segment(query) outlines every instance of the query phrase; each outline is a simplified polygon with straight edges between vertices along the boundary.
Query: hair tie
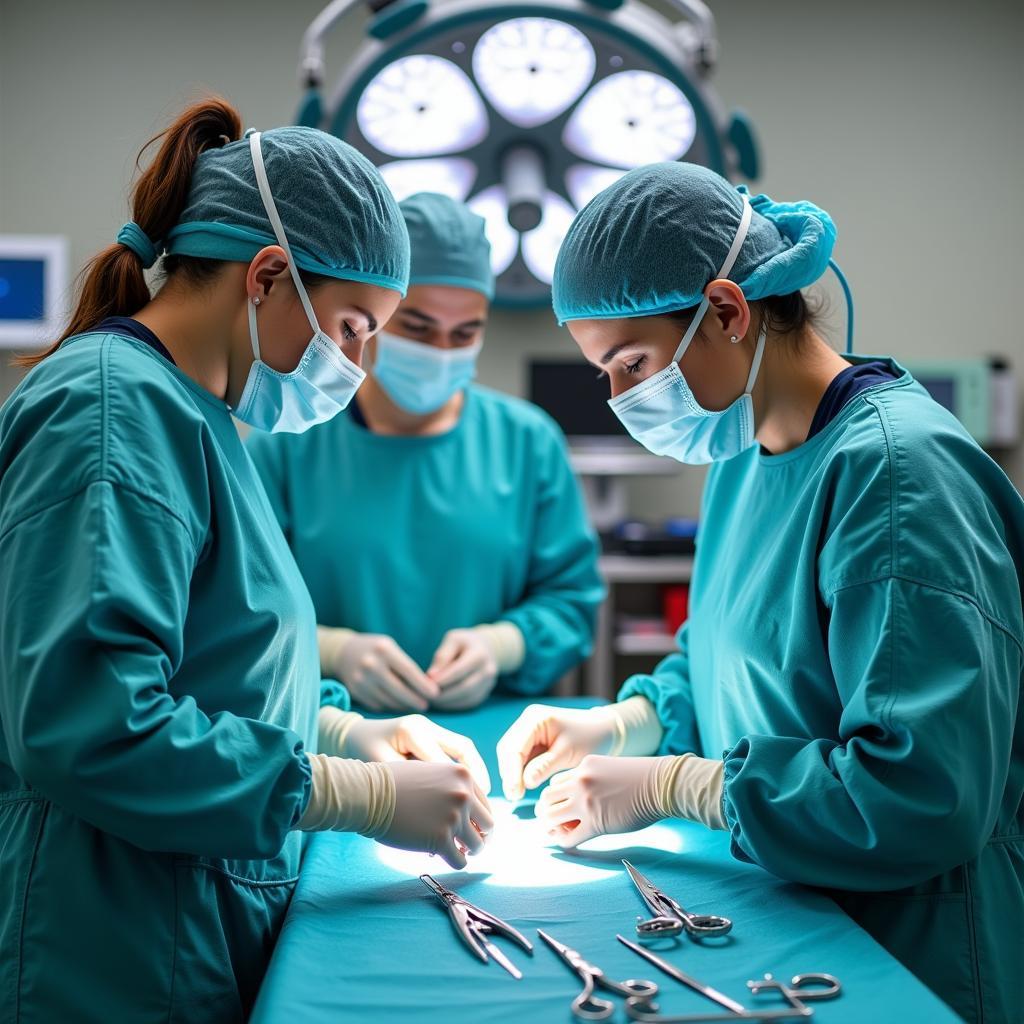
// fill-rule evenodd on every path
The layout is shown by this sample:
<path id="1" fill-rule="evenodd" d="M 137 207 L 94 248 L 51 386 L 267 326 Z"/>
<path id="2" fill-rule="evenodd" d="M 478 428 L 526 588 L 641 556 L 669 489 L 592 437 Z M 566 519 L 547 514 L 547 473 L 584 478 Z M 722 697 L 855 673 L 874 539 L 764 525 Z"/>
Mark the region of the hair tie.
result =
<path id="1" fill-rule="evenodd" d="M 159 255 L 157 247 L 139 225 L 133 221 L 128 221 L 120 230 L 115 241 L 128 248 L 138 256 L 144 269 L 148 269 L 154 265 Z"/>

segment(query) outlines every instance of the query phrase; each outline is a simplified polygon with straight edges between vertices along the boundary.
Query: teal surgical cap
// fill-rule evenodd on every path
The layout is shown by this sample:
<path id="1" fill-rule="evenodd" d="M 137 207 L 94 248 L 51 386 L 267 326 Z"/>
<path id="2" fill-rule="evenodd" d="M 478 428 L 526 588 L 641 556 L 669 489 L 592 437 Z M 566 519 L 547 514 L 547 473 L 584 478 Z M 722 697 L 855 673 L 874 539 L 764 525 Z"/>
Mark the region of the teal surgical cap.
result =
<path id="1" fill-rule="evenodd" d="M 271 191 L 298 267 L 309 272 L 339 279 L 375 284 L 405 294 L 409 275 L 409 239 L 398 205 L 374 166 L 350 145 L 313 127 L 282 127 L 261 134 L 262 153 Z M 164 242 L 167 253 L 220 260 L 248 262 L 265 246 L 277 244 L 257 186 L 247 138 L 201 153 L 196 162 L 184 211 Z"/>
<path id="2" fill-rule="evenodd" d="M 465 288 L 481 292 L 489 299 L 494 295 L 494 277 L 490 262 L 490 246 L 485 233 L 485 221 L 461 203 L 441 194 L 422 192 L 409 197 L 399 204 L 409 235 L 411 250 L 410 284 L 439 284 Z"/>
<path id="3" fill-rule="evenodd" d="M 559 324 L 572 320 L 646 316 L 689 308 L 700 304 L 706 285 L 716 278 L 735 238 L 743 210 L 744 186 L 735 187 L 717 173 L 695 164 L 675 162 L 648 165 L 631 171 L 595 197 L 577 215 L 559 250 L 553 280 L 553 305 Z M 753 219 L 729 277 L 740 286 L 748 301 L 794 292 L 815 282 L 827 270 L 837 234 L 830 215 L 810 202 L 778 203 L 763 195 L 750 198 Z"/>

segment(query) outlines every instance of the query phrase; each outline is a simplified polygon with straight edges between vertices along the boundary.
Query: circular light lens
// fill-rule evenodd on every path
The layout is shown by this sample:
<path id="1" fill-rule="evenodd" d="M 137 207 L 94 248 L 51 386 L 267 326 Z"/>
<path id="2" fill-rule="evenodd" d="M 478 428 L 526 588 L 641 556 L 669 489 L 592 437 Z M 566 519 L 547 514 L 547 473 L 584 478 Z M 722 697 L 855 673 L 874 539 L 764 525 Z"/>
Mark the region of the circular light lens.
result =
<path id="1" fill-rule="evenodd" d="M 485 231 L 491 247 L 491 266 L 496 277 L 500 275 L 512 264 L 518 249 L 519 236 L 508 222 L 508 199 L 504 188 L 498 184 L 484 190 L 468 201 L 467 205 L 471 211 L 484 218 L 486 225 Z"/>
<path id="2" fill-rule="evenodd" d="M 626 171 L 580 163 L 569 167 L 566 173 L 566 187 L 577 209 L 581 209 L 599 193 L 619 179 Z"/>
<path id="3" fill-rule="evenodd" d="M 582 99 L 566 125 L 562 142 L 582 158 L 623 168 L 631 168 L 654 162 L 677 160 L 687 152 L 696 136 L 696 119 L 692 106 L 678 87 L 662 76 L 649 71 L 631 70 L 610 75 L 598 82 Z"/>
<path id="4" fill-rule="evenodd" d="M 575 210 L 565 199 L 549 190 L 545 196 L 541 222 L 536 228 L 523 234 L 522 239 L 523 258 L 526 265 L 533 275 L 545 284 L 552 282 L 555 263 L 559 248 L 575 216 Z"/>
<path id="5" fill-rule="evenodd" d="M 386 66 L 372 79 L 359 99 L 356 114 L 358 125 L 364 137 L 380 151 L 396 157 L 413 157 L 439 155 L 465 149 L 480 142 L 487 135 L 488 119 L 482 100 L 467 75 L 451 61 L 432 55 L 418 54 L 401 58 Z"/>
<path id="6" fill-rule="evenodd" d="M 401 160 L 381 165 L 378 170 L 398 202 L 414 194 L 425 191 L 439 193 L 461 202 L 465 200 L 476 177 L 476 167 L 470 160 L 457 157 L 446 158 Z"/>
<path id="7" fill-rule="evenodd" d="M 583 92 L 592 79 L 596 64 L 594 49 L 584 34 L 572 26 L 554 19 L 526 17 L 509 20 L 494 25 L 481 36 L 475 48 L 472 61 L 473 71 L 482 92 L 500 114 L 517 127 L 528 128 L 544 124 L 568 108 Z"/>

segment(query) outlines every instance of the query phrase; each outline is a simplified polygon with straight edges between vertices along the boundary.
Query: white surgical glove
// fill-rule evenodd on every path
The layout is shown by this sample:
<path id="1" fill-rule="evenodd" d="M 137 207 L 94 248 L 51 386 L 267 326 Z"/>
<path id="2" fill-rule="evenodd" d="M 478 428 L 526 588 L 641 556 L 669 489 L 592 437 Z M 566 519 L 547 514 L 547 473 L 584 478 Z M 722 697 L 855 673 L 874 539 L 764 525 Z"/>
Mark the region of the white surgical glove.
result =
<path id="1" fill-rule="evenodd" d="M 526 789 L 536 788 L 558 771 L 576 767 L 587 754 L 631 755 L 652 754 L 660 747 L 663 731 L 652 704 L 645 697 L 637 696 L 625 701 L 584 710 L 536 705 L 529 706 L 503 736 L 496 747 L 505 798 L 512 800 L 522 799 Z"/>
<path id="2" fill-rule="evenodd" d="M 382 634 L 365 634 L 346 629 L 319 626 L 318 639 L 322 675 L 339 679 L 349 691 L 355 702 L 372 711 L 400 710 L 424 711 L 440 692 L 438 685 L 428 677 L 394 639 Z"/>
<path id="3" fill-rule="evenodd" d="M 310 799 L 297 828 L 306 831 L 328 830 L 358 832 L 389 846 L 441 855 L 453 869 L 466 866 L 466 853 L 478 853 L 494 823 L 485 795 L 476 786 L 468 770 L 462 765 L 399 761 L 387 763 L 367 763 L 320 754 L 307 754 L 313 776 Z"/>
<path id="4" fill-rule="evenodd" d="M 494 688 L 500 674 L 512 672 L 520 667 L 525 656 L 525 641 L 519 628 L 509 621 L 466 628 L 454 629 L 446 632 L 426 674 L 440 689 L 440 695 L 432 699 L 432 707 L 447 710 L 462 710 L 476 707 L 486 699 Z"/>
<path id="5" fill-rule="evenodd" d="M 624 757 L 588 756 L 574 769 L 555 776 L 538 801 L 536 813 L 560 846 L 570 849 L 598 835 L 632 832 L 667 817 L 678 817 L 701 822 L 713 829 L 726 829 L 722 812 L 723 762 L 685 754 L 680 756 L 650 757 Z"/>
<path id="6" fill-rule="evenodd" d="M 339 757 L 384 762 L 410 759 L 441 764 L 460 763 L 468 769 L 476 783 L 484 793 L 490 792 L 490 779 L 484 762 L 472 740 L 462 735 L 443 728 L 420 715 L 411 715 L 389 719 L 369 720 L 354 712 L 343 711 L 331 705 L 320 708 L 318 724 L 319 751 Z"/>

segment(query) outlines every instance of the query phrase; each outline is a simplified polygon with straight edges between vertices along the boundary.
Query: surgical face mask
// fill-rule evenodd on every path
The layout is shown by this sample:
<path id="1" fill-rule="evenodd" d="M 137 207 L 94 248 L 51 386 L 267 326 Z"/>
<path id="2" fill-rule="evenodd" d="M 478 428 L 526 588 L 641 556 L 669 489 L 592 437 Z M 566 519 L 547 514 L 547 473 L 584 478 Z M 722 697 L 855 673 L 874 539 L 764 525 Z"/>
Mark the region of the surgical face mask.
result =
<path id="1" fill-rule="evenodd" d="M 413 341 L 381 331 L 376 338 L 376 361 L 373 368 L 374 376 L 391 399 L 399 406 L 409 412 L 421 415 L 438 410 L 454 395 L 468 385 L 475 377 L 477 358 L 482 347 L 481 342 L 459 348 L 441 349 L 425 343 Z"/>
<path id="2" fill-rule="evenodd" d="M 742 395 L 722 411 L 710 411 L 701 406 L 686 381 L 678 365 L 690 345 L 711 301 L 705 296 L 668 366 L 648 379 L 610 400 L 609 405 L 632 437 L 654 454 L 670 456 L 683 463 L 702 464 L 730 459 L 755 444 L 753 407 L 751 394 L 762 360 L 766 335 L 763 326 L 759 333 L 751 369 Z M 749 227 L 752 214 L 748 199 L 743 195 L 744 206 L 737 235 L 716 278 L 726 278 L 734 265 Z"/>
<path id="3" fill-rule="evenodd" d="M 234 415 L 254 428 L 269 432 L 300 433 L 315 425 L 329 420 L 347 406 L 365 377 L 365 372 L 345 356 L 338 347 L 320 328 L 306 290 L 302 282 L 271 193 L 260 148 L 260 133 L 254 131 L 249 137 L 251 155 L 259 191 L 278 243 L 285 252 L 293 282 L 312 330 L 313 335 L 295 369 L 287 373 L 275 370 L 261 360 L 257 324 L 257 298 L 248 304 L 248 324 L 254 359 Z"/>

